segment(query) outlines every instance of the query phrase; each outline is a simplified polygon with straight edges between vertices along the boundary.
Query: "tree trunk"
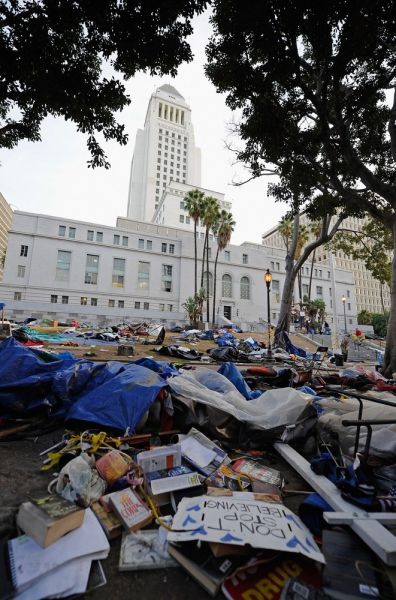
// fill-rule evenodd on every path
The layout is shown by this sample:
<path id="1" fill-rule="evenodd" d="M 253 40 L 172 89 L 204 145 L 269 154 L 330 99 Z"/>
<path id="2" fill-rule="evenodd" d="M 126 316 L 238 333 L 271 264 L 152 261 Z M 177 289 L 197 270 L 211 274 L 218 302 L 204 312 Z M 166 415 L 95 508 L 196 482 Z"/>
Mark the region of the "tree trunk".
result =
<path id="1" fill-rule="evenodd" d="M 315 258 L 316 248 L 313 252 L 312 259 L 310 274 L 309 284 L 308 297 L 309 302 L 311 299 L 311 295 L 312 283 L 313 273 Z"/>
<path id="2" fill-rule="evenodd" d="M 385 314 L 385 309 L 383 293 L 383 285 L 380 281 L 380 295 L 382 310 L 383 314 Z"/>
<path id="3" fill-rule="evenodd" d="M 198 220 L 194 219 L 194 297 L 196 297 L 197 293 L 197 241 L 197 221 Z"/>
<path id="4" fill-rule="evenodd" d="M 212 318 L 212 323 L 214 326 L 215 322 L 215 318 L 216 300 L 216 290 L 217 284 L 216 286 L 217 280 L 217 267 L 219 252 L 219 247 L 218 245 L 217 249 L 215 261 L 214 265 L 213 284 L 213 297 Z"/>
<path id="5" fill-rule="evenodd" d="M 286 255 L 286 276 L 282 294 L 280 312 L 278 322 L 275 330 L 274 343 L 275 346 L 281 345 L 280 342 L 280 336 L 281 332 L 288 332 L 290 327 L 290 320 L 294 285 L 297 273 L 293 267 L 294 260 L 290 255 Z"/>
<path id="6" fill-rule="evenodd" d="M 210 300 L 209 279 L 209 238 L 207 235 L 207 239 L 206 260 L 206 270 L 207 290 L 207 296 L 206 300 L 207 306 L 207 317 L 206 322 L 209 323 L 210 319 Z"/>
<path id="7" fill-rule="evenodd" d="M 396 370 L 396 220 L 392 223 L 393 241 L 394 246 L 393 253 L 392 265 L 391 288 L 391 303 L 387 329 L 386 344 L 383 367 L 382 372 L 385 377 L 392 378 L 393 374 Z"/>

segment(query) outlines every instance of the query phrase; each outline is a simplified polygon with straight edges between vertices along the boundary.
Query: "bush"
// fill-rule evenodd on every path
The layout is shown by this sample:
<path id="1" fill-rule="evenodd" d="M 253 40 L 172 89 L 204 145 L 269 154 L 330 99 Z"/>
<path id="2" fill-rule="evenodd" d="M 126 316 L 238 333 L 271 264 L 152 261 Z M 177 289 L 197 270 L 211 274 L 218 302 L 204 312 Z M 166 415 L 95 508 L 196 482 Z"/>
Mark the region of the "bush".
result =
<path id="1" fill-rule="evenodd" d="M 385 337 L 387 332 L 387 326 L 389 315 L 389 313 L 381 314 L 383 313 L 375 313 L 373 314 L 372 315 L 372 323 L 374 331 L 375 334 L 382 337 Z"/>

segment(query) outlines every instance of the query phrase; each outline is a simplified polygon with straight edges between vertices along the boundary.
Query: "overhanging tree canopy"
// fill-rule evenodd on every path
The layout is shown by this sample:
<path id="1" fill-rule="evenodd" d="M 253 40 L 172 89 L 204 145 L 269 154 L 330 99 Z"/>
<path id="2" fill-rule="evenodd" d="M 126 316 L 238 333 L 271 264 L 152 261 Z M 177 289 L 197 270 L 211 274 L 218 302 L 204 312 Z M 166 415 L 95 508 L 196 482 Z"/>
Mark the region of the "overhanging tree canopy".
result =
<path id="1" fill-rule="evenodd" d="M 175 0 L 171 2 L 161 2 L 157 0 L 107 0 L 103 3 L 95 0 L 0 0 L 0 148 L 14 148 L 21 140 L 40 141 L 40 124 L 47 115 L 61 116 L 76 123 L 78 130 L 87 135 L 87 144 L 92 157 L 88 166 L 110 166 L 96 136 L 99 131 L 107 141 L 113 139 L 124 145 L 127 140 L 123 125 L 117 123 L 114 114 L 130 103 L 122 82 L 112 75 L 106 76 L 102 68 L 107 64 L 107 72 L 120 72 L 126 80 L 141 70 L 154 75 L 175 75 L 180 62 L 192 60 L 192 54 L 185 37 L 192 33 L 191 20 L 195 13 L 203 12 L 208 0 Z"/>
<path id="2" fill-rule="evenodd" d="M 325 3 L 300 0 L 257 0 L 250 3 L 248 9 L 236 0 L 215 0 L 212 20 L 215 32 L 207 48 L 207 73 L 219 91 L 227 93 L 227 102 L 230 107 L 242 111 L 238 130 L 246 145 L 239 153 L 239 159 L 248 164 L 254 177 L 275 171 L 280 175 L 279 196 L 292 197 L 293 207 L 307 205 L 312 218 L 318 217 L 324 206 L 319 197 L 328 197 L 331 210 L 339 209 L 357 216 L 367 213 L 391 229 L 395 247 L 396 243 L 396 94 L 389 106 L 385 90 L 394 90 L 396 82 L 396 50 L 394 40 L 396 28 L 396 6 L 392 0 L 377 1 L 331 0 Z M 393 260 L 392 301 L 385 358 L 385 372 L 396 371 L 396 264 Z"/>

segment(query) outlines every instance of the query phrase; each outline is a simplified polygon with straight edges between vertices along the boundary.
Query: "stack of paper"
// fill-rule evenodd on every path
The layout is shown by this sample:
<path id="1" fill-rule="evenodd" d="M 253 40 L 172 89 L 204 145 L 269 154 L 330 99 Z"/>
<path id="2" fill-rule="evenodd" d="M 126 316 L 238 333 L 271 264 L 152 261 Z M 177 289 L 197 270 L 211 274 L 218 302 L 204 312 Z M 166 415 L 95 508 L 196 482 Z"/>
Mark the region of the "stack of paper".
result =
<path id="1" fill-rule="evenodd" d="M 46 548 L 42 548 L 31 538 L 25 535 L 9 540 L 9 557 L 13 582 L 17 600 L 40 600 L 54 595 L 61 597 L 86 591 L 91 566 L 93 559 L 102 559 L 107 557 L 110 549 L 108 541 L 97 519 L 91 510 L 87 508 L 82 526 L 69 533 L 51 545 Z"/>

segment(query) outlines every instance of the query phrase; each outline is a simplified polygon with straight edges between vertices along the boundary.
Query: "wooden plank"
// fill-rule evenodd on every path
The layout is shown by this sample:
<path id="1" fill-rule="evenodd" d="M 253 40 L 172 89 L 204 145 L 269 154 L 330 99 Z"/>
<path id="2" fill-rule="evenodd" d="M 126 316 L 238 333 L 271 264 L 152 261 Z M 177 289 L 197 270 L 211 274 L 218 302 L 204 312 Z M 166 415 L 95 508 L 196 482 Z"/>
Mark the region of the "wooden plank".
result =
<path id="1" fill-rule="evenodd" d="M 367 514 L 366 512 L 355 507 L 343 499 L 340 491 L 332 482 L 322 475 L 316 475 L 312 470 L 309 462 L 291 447 L 287 444 L 275 443 L 274 446 L 277 451 L 297 472 L 302 477 L 306 480 L 317 493 L 321 495 L 335 511 L 341 512 L 349 514 L 353 511 L 357 518 L 352 521 L 350 525 L 352 530 L 379 556 L 384 563 L 390 566 L 396 566 L 396 537 L 380 523 L 376 520 L 358 518 Z"/>
<path id="2" fill-rule="evenodd" d="M 392 525 L 396 524 L 396 513 L 367 513 L 363 515 L 358 515 L 353 512 L 348 513 L 340 512 L 324 512 L 323 514 L 324 520 L 328 523 L 332 525 L 337 525 L 339 524 L 344 525 L 349 524 L 356 520 L 363 521 L 377 521 L 388 525 Z"/>

